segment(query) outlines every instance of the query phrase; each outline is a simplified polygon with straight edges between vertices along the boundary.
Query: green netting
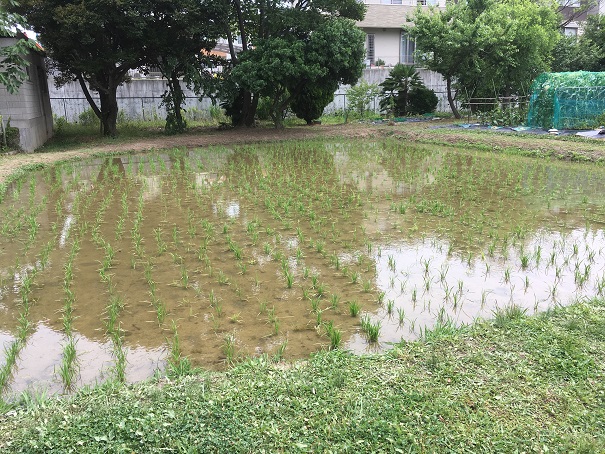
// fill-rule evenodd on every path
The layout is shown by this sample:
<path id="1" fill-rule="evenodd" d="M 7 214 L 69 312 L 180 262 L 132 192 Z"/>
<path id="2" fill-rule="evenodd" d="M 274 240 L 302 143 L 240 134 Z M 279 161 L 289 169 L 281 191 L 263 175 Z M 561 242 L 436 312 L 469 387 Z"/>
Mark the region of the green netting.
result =
<path id="1" fill-rule="evenodd" d="M 577 72 L 544 73 L 537 77 L 531 86 L 530 104 L 527 125 L 531 127 L 566 129 L 581 129 L 595 126 L 596 118 L 605 112 L 605 72 L 590 72 L 581 71 Z"/>

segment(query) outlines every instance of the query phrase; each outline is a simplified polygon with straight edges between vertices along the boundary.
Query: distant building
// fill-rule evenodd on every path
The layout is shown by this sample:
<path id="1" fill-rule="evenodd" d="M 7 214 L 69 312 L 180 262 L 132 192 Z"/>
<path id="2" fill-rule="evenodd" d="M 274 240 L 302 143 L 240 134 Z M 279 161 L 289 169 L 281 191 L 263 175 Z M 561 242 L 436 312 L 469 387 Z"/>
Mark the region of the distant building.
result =
<path id="1" fill-rule="evenodd" d="M 558 0 L 558 12 L 562 14 L 561 31 L 565 36 L 577 36 L 583 34 L 583 28 L 588 16 L 595 15 L 601 15 L 605 14 L 605 0 Z"/>
<path id="2" fill-rule="evenodd" d="M 10 118 L 10 125 L 19 129 L 20 148 L 24 151 L 31 152 L 43 145 L 53 135 L 53 120 L 44 61 L 44 54 L 41 48 L 37 51 L 30 51 L 26 58 L 30 63 L 26 69 L 28 77 L 21 86 L 18 93 L 14 95 L 9 93 L 4 86 L 0 84 L 0 114 L 3 118 L 4 126 Z M 16 37 L 0 37 L 0 48 L 12 45 L 19 39 L 25 36 L 21 35 Z"/>
<path id="3" fill-rule="evenodd" d="M 367 7 L 365 18 L 361 21 L 357 22 L 357 26 L 366 33 L 366 66 L 376 66 L 378 62 L 383 62 L 387 66 L 393 66 L 398 63 L 413 65 L 414 61 L 415 41 L 402 31 L 402 26 L 407 23 L 406 17 L 413 14 L 417 6 L 427 7 L 432 6 L 445 9 L 445 0 L 363 0 Z"/>

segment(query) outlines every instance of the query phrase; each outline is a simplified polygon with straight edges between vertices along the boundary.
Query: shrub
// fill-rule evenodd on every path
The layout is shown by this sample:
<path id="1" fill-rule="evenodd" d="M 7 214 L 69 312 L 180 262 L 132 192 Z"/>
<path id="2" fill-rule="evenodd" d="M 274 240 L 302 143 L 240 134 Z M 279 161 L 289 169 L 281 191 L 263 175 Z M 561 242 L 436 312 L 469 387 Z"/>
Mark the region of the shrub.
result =
<path id="1" fill-rule="evenodd" d="M 20 149 L 20 140 L 19 129 L 14 127 L 10 127 L 10 117 L 5 126 L 3 122 L 0 122 L 0 150 L 16 150 Z M 2 118 L 0 115 L 0 120 Z"/>
<path id="2" fill-rule="evenodd" d="M 423 86 L 424 87 L 416 87 L 411 90 L 409 99 L 408 112 L 410 114 L 417 114 L 419 115 L 427 113 L 431 113 L 435 111 L 438 103 L 438 99 L 434 91 Z"/>
<path id="3" fill-rule="evenodd" d="M 60 117 L 56 115 L 53 115 L 54 131 L 55 133 L 60 135 L 65 129 L 68 123 L 65 117 Z"/>
<path id="4" fill-rule="evenodd" d="M 79 123 L 84 126 L 91 126 L 95 125 L 95 126 L 99 124 L 99 120 L 92 109 L 93 108 L 88 108 L 78 115 L 78 123 Z"/>
<path id="5" fill-rule="evenodd" d="M 379 87 L 374 84 L 370 84 L 364 80 L 362 80 L 357 84 L 349 88 L 347 92 L 348 109 L 357 113 L 361 118 L 365 117 L 368 112 L 373 111 L 373 109 L 369 107 L 371 102 L 373 101 L 380 92 Z"/>

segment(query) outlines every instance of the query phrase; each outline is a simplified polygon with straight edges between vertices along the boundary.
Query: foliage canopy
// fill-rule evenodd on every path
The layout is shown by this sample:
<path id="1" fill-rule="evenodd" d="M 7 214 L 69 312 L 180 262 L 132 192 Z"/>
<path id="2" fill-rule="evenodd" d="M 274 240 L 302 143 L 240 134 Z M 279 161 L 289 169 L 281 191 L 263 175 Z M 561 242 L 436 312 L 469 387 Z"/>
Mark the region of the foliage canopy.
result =
<path id="1" fill-rule="evenodd" d="M 404 27 L 407 33 L 416 39 L 418 60 L 425 67 L 440 73 L 446 79 L 449 103 L 454 114 L 459 117 L 454 101 L 453 86 L 466 97 L 506 96 L 525 91 L 535 76 L 549 68 L 551 52 L 559 37 L 559 21 L 554 4 L 547 1 L 539 2 L 528 0 L 462 0 L 458 2 L 450 2 L 443 11 L 417 9 L 410 19 L 415 25 Z"/>

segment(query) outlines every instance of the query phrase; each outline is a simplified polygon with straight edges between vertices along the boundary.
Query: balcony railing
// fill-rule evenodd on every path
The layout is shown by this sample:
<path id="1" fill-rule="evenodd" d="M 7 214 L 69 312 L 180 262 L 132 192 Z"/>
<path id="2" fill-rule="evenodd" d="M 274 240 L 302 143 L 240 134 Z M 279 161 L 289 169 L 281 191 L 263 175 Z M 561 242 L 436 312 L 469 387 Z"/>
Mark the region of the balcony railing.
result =
<path id="1" fill-rule="evenodd" d="M 402 6 L 400 5 L 413 7 L 420 6 L 438 6 L 445 7 L 446 0 L 363 0 L 364 3 L 370 5 L 376 4 L 387 5 Z"/>

